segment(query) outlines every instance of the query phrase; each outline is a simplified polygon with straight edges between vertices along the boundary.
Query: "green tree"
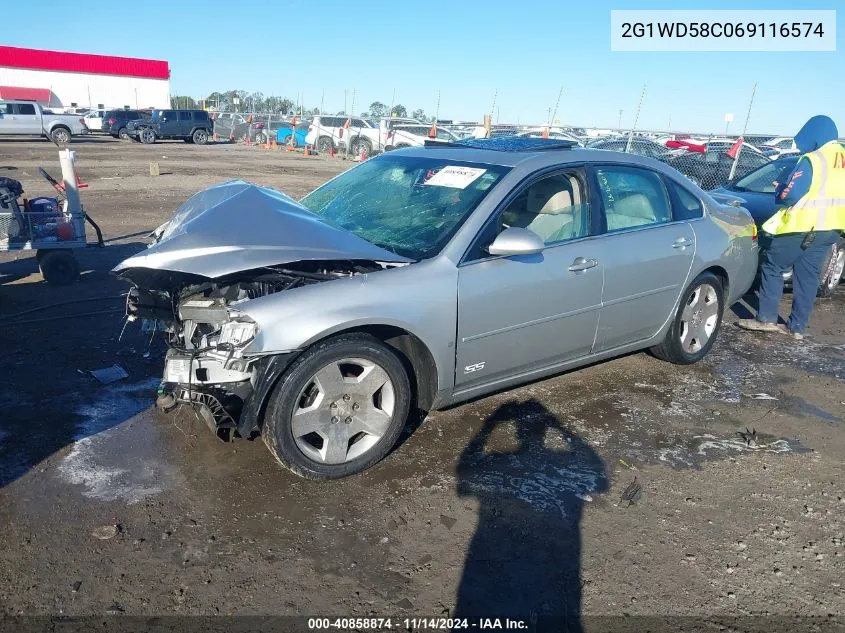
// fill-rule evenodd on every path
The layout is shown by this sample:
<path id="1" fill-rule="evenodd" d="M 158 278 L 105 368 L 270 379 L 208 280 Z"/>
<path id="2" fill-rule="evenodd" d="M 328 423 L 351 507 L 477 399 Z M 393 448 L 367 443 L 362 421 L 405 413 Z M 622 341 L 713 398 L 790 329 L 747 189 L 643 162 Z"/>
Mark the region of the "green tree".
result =
<path id="1" fill-rule="evenodd" d="M 407 117 L 407 110 L 404 105 L 398 104 L 393 107 L 392 116 L 396 117 L 405 118 Z"/>
<path id="2" fill-rule="evenodd" d="M 369 112 L 369 116 L 376 117 L 383 117 L 389 115 L 389 108 L 384 104 L 378 101 L 376 101 L 370 104 Z"/>
<path id="3" fill-rule="evenodd" d="M 411 117 L 417 120 L 425 122 L 424 121 L 426 120 L 426 116 L 423 109 L 417 108 L 419 109 L 416 109 L 412 112 Z"/>
<path id="4" fill-rule="evenodd" d="M 294 107 L 294 102 L 287 98 L 285 98 L 280 101 L 278 110 L 279 109 L 280 113 L 285 115 L 289 114 L 293 111 Z"/>
<path id="5" fill-rule="evenodd" d="M 346 116 L 346 112 L 343 110 L 341 110 L 336 113 L 336 116 Z"/>
<path id="6" fill-rule="evenodd" d="M 197 103 L 192 97 L 186 96 L 170 96 L 170 107 L 173 109 L 197 109 L 198 107 Z"/>

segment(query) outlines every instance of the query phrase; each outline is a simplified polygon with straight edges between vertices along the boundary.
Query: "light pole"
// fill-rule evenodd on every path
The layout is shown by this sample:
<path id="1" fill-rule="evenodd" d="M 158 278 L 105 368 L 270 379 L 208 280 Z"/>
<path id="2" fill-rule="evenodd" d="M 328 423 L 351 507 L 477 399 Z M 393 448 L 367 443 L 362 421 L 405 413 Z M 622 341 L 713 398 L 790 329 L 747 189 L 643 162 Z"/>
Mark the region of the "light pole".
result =
<path id="1" fill-rule="evenodd" d="M 623 111 L 621 108 L 618 112 L 618 129 L 621 129 L 621 123 L 623 112 Z"/>

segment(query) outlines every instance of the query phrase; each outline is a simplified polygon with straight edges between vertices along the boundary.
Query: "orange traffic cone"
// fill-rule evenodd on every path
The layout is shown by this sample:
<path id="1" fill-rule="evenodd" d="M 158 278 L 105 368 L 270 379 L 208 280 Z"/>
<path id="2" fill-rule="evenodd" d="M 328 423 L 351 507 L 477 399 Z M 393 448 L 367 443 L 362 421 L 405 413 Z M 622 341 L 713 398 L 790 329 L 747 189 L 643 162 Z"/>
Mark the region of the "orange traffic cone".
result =
<path id="1" fill-rule="evenodd" d="M 360 156 L 360 161 L 363 162 L 366 160 L 367 160 L 367 155 L 366 148 L 362 148 Z"/>
<path id="2" fill-rule="evenodd" d="M 334 158 L 335 154 L 334 148 L 332 144 L 329 151 L 329 156 L 332 158 Z"/>
<path id="3" fill-rule="evenodd" d="M 310 150 L 308 145 L 306 145 L 304 149 L 304 155 L 306 156 L 310 156 L 311 154 Z"/>

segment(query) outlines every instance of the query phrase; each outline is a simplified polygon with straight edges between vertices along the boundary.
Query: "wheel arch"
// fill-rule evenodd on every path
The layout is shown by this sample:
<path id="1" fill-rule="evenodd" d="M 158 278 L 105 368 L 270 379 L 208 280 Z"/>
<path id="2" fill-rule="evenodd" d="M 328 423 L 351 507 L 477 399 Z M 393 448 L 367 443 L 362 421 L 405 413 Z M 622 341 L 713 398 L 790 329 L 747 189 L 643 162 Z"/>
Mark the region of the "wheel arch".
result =
<path id="1" fill-rule="evenodd" d="M 367 323 L 338 328 L 323 333 L 311 339 L 296 352 L 272 357 L 267 362 L 263 369 L 268 376 L 261 386 L 257 402 L 250 403 L 250 420 L 244 420 L 244 431 L 254 424 L 263 426 L 263 420 L 270 397 L 276 385 L 293 362 L 307 349 L 327 339 L 346 334 L 362 333 L 369 334 L 398 353 L 400 360 L 405 367 L 411 387 L 412 405 L 419 409 L 427 411 L 434 405 L 438 388 L 437 366 L 433 355 L 428 346 L 416 335 L 403 327 L 380 323 Z"/>
<path id="2" fill-rule="evenodd" d="M 730 293 L 730 278 L 726 269 L 720 265 L 712 265 L 702 270 L 692 278 L 693 280 L 703 273 L 711 273 L 718 277 L 722 283 L 725 302 L 729 301 Z M 726 309 L 731 306 L 725 306 Z"/>

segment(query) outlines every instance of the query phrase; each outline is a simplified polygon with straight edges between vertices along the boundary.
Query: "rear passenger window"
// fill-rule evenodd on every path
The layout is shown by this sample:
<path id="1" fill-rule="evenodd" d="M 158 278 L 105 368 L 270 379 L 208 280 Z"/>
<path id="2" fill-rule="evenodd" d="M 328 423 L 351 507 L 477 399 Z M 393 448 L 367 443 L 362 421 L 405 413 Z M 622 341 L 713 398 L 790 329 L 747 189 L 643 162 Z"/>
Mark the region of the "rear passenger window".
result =
<path id="1" fill-rule="evenodd" d="M 194 111 L 193 113 L 193 117 L 195 121 L 206 121 L 208 120 L 208 116 L 207 112 L 203 111 Z"/>
<path id="2" fill-rule="evenodd" d="M 666 179 L 672 194 L 672 204 L 673 218 L 676 220 L 688 220 L 697 219 L 703 217 L 703 208 L 698 198 L 688 191 L 687 189 L 673 181 Z"/>
<path id="3" fill-rule="evenodd" d="M 665 223 L 671 221 L 669 196 L 660 176 L 649 170 L 624 166 L 605 166 L 595 169 L 605 214 L 607 230 L 609 232 Z"/>
<path id="4" fill-rule="evenodd" d="M 33 104 L 18 104 L 18 113 L 22 115 L 35 115 L 36 111 Z"/>
<path id="5" fill-rule="evenodd" d="M 179 111 L 178 114 L 178 119 L 181 121 L 191 121 L 192 117 L 192 113 L 189 111 Z"/>

